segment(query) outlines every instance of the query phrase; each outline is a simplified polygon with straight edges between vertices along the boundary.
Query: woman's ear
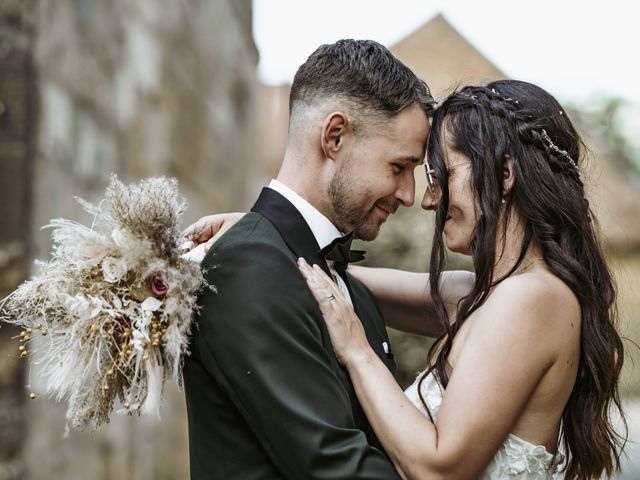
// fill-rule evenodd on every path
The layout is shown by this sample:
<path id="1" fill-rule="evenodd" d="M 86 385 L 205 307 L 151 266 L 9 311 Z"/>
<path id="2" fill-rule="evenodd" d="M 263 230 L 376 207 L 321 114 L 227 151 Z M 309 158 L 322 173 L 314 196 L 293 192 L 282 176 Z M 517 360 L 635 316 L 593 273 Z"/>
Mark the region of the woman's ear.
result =
<path id="1" fill-rule="evenodd" d="M 345 137 L 349 134 L 351 130 L 349 120 L 345 113 L 338 111 L 329 114 L 325 119 L 322 126 L 321 139 L 321 147 L 326 158 L 334 160 L 339 152 L 343 147 L 345 141 Z"/>
<path id="2" fill-rule="evenodd" d="M 515 183 L 515 174 L 513 162 L 511 156 L 507 154 L 505 158 L 503 169 L 503 183 L 502 194 L 503 198 L 508 196 Z"/>

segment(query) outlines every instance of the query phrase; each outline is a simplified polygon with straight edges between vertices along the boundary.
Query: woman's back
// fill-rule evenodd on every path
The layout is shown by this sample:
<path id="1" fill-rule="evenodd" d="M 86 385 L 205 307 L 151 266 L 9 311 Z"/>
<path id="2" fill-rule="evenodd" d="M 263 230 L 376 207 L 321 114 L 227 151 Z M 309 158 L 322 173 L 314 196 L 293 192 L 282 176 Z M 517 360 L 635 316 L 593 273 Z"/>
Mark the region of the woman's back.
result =
<path id="1" fill-rule="evenodd" d="M 531 343 L 545 360 L 538 365 L 542 369 L 540 378 L 531 391 L 510 433 L 536 445 L 544 445 L 548 452 L 556 452 L 562 414 L 575 382 L 580 352 L 580 307 L 572 291 L 540 262 L 525 272 L 509 277 L 495 287 L 485 303 L 469 317 L 455 338 L 449 359 L 452 376 L 461 353 L 471 336 L 482 330 L 492 332 L 491 336 L 483 335 L 482 343 L 472 348 L 485 348 L 489 354 L 495 343 L 486 341 L 497 335 L 509 335 L 501 341 L 508 343 Z M 514 323 L 507 333 L 499 326 L 496 313 L 505 310 L 514 313 L 505 320 Z M 528 360 L 514 358 L 525 353 L 513 350 L 514 360 Z M 491 363 L 491 355 L 486 355 L 486 361 Z M 512 393 L 505 390 L 504 395 Z"/>

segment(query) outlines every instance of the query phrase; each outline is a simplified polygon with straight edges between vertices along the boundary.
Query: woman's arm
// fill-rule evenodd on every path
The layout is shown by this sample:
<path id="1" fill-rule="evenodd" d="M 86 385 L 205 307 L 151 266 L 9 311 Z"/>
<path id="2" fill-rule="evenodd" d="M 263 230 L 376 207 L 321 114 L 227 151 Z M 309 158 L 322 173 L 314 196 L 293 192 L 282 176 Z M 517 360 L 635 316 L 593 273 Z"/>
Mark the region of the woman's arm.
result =
<path id="1" fill-rule="evenodd" d="M 352 265 L 347 270 L 366 285 L 374 294 L 388 326 L 406 332 L 438 338 L 444 331 L 441 319 L 437 315 L 429 291 L 429 274 L 409 272 L 393 269 L 364 267 Z M 245 213 L 222 213 L 203 217 L 184 230 L 182 244 L 187 258 L 202 259 L 207 250 L 219 237 L 242 217 Z M 471 290 L 475 277 L 473 273 L 465 271 L 450 271 L 442 273 L 440 290 L 449 313 L 449 319 L 453 319 L 458 302 Z M 190 252 L 197 247 L 199 252 Z"/>
<path id="2" fill-rule="evenodd" d="M 352 265 L 347 271 L 363 282 L 375 295 L 384 317 L 387 326 L 403 331 L 426 336 L 437 337 L 444 332 L 442 321 L 438 318 L 429 290 L 429 274 L 409 272 L 393 269 L 364 267 Z M 469 293 L 473 284 L 475 277 L 473 273 L 465 271 L 448 271 L 441 274 L 440 290 L 446 305 L 450 319 L 455 318 L 455 312 L 459 300 Z"/>
<path id="3" fill-rule="evenodd" d="M 402 477 L 408 479 L 476 479 L 486 467 L 524 410 L 538 384 L 554 363 L 568 333 L 558 328 L 559 312 L 568 302 L 544 284 L 504 281 L 468 322 L 473 321 L 450 378 L 435 424 L 431 423 L 406 397 L 388 370 L 370 348 L 360 322 L 333 282 L 317 267 L 312 268 L 301 263 L 301 268 L 325 318 L 338 360 L 347 368 L 358 397 L 373 428 Z M 579 311 L 569 311 L 569 315 L 579 315 Z"/>

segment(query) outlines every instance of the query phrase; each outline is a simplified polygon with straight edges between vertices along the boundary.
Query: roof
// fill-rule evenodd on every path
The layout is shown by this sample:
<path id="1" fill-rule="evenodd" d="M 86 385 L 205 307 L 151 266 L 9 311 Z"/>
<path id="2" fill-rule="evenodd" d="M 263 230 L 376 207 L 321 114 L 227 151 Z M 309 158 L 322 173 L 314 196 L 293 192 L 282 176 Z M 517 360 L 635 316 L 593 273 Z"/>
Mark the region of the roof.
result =
<path id="1" fill-rule="evenodd" d="M 428 84 L 436 99 L 440 100 L 456 86 L 474 83 L 485 83 L 491 80 L 506 78 L 504 74 L 458 32 L 442 15 L 438 15 L 389 48 L 391 51 Z"/>

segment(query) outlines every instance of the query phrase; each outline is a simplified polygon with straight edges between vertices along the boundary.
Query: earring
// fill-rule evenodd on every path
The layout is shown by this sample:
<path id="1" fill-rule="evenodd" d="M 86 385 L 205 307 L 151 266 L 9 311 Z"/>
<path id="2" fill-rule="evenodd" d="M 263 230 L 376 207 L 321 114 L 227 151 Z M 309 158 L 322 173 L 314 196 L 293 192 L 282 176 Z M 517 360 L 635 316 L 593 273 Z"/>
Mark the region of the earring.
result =
<path id="1" fill-rule="evenodd" d="M 502 204 L 506 204 L 506 200 L 503 198 L 502 197 L 501 202 Z"/>

